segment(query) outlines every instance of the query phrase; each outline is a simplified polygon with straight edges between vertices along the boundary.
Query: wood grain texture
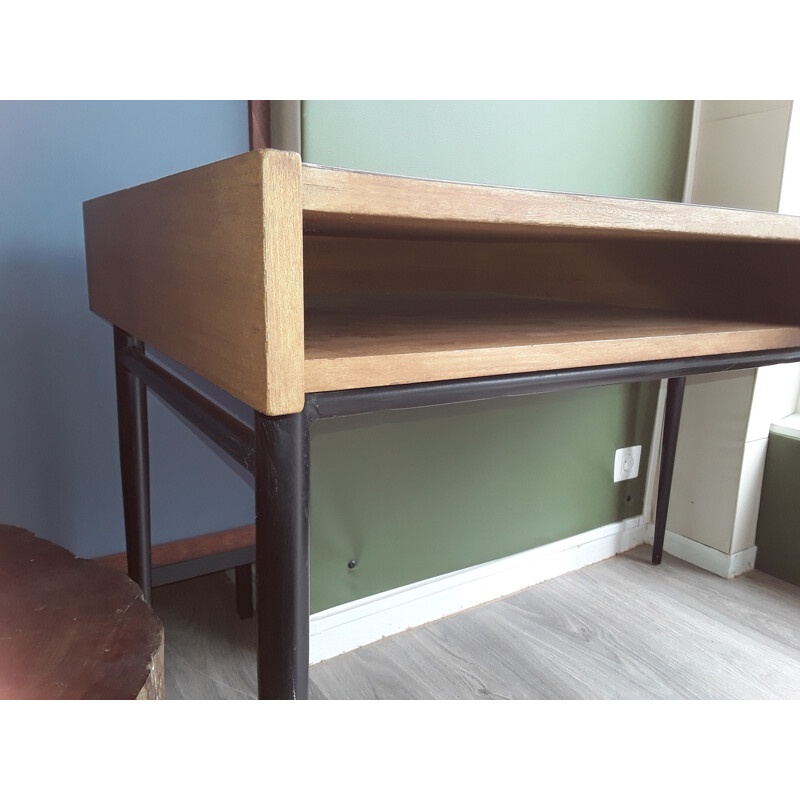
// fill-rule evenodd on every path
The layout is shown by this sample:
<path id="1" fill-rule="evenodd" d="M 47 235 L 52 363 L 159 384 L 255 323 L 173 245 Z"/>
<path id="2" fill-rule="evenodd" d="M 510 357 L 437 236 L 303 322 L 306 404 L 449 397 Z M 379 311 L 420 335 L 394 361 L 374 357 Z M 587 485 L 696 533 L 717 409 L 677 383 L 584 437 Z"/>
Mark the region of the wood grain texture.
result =
<path id="1" fill-rule="evenodd" d="M 159 567 L 239 549 L 255 546 L 255 532 L 254 525 L 249 525 L 158 544 L 151 547 L 151 563 L 153 567 Z M 95 562 L 127 574 L 127 553 L 121 552 L 95 558 Z"/>
<path id="2" fill-rule="evenodd" d="M 144 684 L 136 697 L 136 700 L 157 700 L 166 699 L 165 678 L 164 649 L 164 634 L 162 629 L 160 646 L 155 654 L 146 680 Z"/>
<path id="3" fill-rule="evenodd" d="M 800 346 L 800 326 L 774 325 L 744 320 L 717 320 L 640 309 L 546 301 L 505 295 L 431 294 L 416 295 L 325 295 L 306 298 L 306 391 L 324 391 L 598 365 Z"/>
<path id="4" fill-rule="evenodd" d="M 269 414 L 289 413 L 303 408 L 302 251 L 300 211 L 300 164 L 298 154 L 262 149 L 86 202 L 83 206 L 90 308 L 99 315 L 156 348 L 254 408 Z"/>
<path id="5" fill-rule="evenodd" d="M 640 549 L 552 580 L 512 596 L 387 639 L 312 668 L 317 690 L 326 698 L 559 699 L 800 699 L 800 622 L 797 617 L 800 591 L 756 573 L 730 582 L 668 557 L 659 568 L 648 563 L 649 548 Z"/>
<path id="6" fill-rule="evenodd" d="M 263 412 L 271 416 L 299 412 L 304 406 L 304 308 L 300 158 L 298 153 L 270 150 L 259 151 L 262 158 L 262 188 L 265 247 L 262 275 L 264 283 L 267 358 L 266 363 L 266 401 Z"/>
<path id="7" fill-rule="evenodd" d="M 798 345 L 800 316 L 795 298 L 800 290 L 800 219 L 768 214 L 614 198 L 587 197 L 418 180 L 304 166 L 306 337 L 306 391 L 320 391 L 452 379 L 539 370 L 764 350 Z M 509 297 L 504 309 L 494 297 L 500 293 Z"/>
<path id="8" fill-rule="evenodd" d="M 306 231 L 318 234 L 342 233 L 355 234 L 426 236 L 461 235 L 473 238 L 491 237 L 596 236 L 600 231 L 605 236 L 657 236 L 661 238 L 689 238 L 720 237 L 733 240 L 760 239 L 797 241 L 800 237 L 800 218 L 753 212 L 661 202 L 505 188 L 384 175 L 309 165 L 303 165 L 303 206 Z"/>
<path id="9" fill-rule="evenodd" d="M 0 525 L 0 699 L 159 699 L 164 697 L 164 627 L 141 596 L 141 590 L 127 577 L 91 561 L 80 559 L 62 548 L 23 529 Z"/>
<path id="10" fill-rule="evenodd" d="M 800 219 L 765 213 L 430 181 L 302 165 L 296 152 L 260 150 L 90 201 L 84 205 L 90 305 L 98 314 L 178 361 L 257 410 L 274 416 L 299 411 L 308 392 L 778 348 L 798 345 L 800 273 Z M 372 310 L 346 296 L 356 292 L 388 295 Z M 456 307 L 440 294 L 482 294 L 484 301 Z M 336 295 L 338 305 L 319 306 L 316 294 Z M 493 294 L 516 296 L 499 310 Z"/>
<path id="11" fill-rule="evenodd" d="M 319 699 L 800 699 L 800 588 L 755 571 L 729 581 L 667 555 L 658 568 L 649 563 L 650 548 L 643 547 L 537 585 L 520 593 L 381 640 L 310 668 L 310 697 Z M 236 619 L 233 584 L 220 574 L 154 590 L 154 603 L 167 629 L 167 688 L 170 697 L 189 699 L 255 698 L 255 621 Z"/>
<path id="12" fill-rule="evenodd" d="M 166 694 L 172 700 L 188 699 L 226 700 L 257 699 L 256 643 L 257 639 L 256 618 L 240 619 L 236 611 L 235 585 L 226 573 L 218 572 L 178 583 L 153 588 L 153 607 L 164 623 L 166 634 Z"/>
<path id="13" fill-rule="evenodd" d="M 608 238 L 509 242 L 409 240 L 306 235 L 304 242 L 304 277 L 306 294 L 367 292 L 382 293 L 435 292 L 500 293 L 554 300 L 666 310 L 720 318 L 729 316 L 774 322 L 800 323 L 800 313 L 794 298 L 800 290 L 800 243 L 700 241 L 667 241 L 617 240 Z"/>
<path id="14" fill-rule="evenodd" d="M 270 147 L 270 101 L 266 100 L 248 100 L 248 114 L 249 146 L 250 150 L 266 149 Z"/>

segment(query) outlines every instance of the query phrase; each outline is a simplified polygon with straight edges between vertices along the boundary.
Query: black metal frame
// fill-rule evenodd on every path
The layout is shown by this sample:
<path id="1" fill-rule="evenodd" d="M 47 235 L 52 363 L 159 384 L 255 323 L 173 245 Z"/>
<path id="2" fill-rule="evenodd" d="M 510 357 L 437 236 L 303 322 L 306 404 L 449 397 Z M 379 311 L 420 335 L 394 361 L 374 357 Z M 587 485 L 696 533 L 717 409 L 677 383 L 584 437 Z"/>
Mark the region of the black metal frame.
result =
<path id="1" fill-rule="evenodd" d="M 309 511 L 310 425 L 316 420 L 392 409 L 396 410 L 630 382 L 667 379 L 667 387 L 652 561 L 661 563 L 666 521 L 685 381 L 688 375 L 744 369 L 800 361 L 800 348 L 666 360 L 469 379 L 307 394 L 304 409 L 296 414 L 272 417 L 254 411 L 254 428 L 249 428 L 144 354 L 144 343 L 115 327 L 114 334 L 121 469 L 129 576 L 140 585 L 148 602 L 151 596 L 149 472 L 146 401 L 147 387 L 255 476 L 255 549 L 258 645 L 258 693 L 260 699 L 303 699 L 307 697 L 309 649 L 309 584 L 308 517 Z M 236 590 L 240 609 L 246 608 L 247 580 L 238 550 L 237 579 L 241 576 L 244 585 Z"/>

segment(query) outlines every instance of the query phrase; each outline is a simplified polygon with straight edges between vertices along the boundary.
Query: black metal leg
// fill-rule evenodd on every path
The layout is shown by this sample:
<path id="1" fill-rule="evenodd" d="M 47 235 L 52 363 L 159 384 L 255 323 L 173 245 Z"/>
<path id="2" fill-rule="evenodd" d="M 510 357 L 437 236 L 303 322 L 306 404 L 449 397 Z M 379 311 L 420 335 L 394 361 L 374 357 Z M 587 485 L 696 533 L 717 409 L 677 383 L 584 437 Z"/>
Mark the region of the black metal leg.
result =
<path id="1" fill-rule="evenodd" d="M 309 638 L 309 554 L 308 550 L 309 518 L 309 417 L 304 411 L 296 414 L 273 417 L 255 413 L 256 559 L 256 580 L 258 647 L 258 699 L 306 699 L 308 694 Z"/>
<path id="2" fill-rule="evenodd" d="M 652 564 L 660 564 L 662 560 L 667 515 L 669 503 L 678 435 L 685 385 L 685 377 L 668 378 L 667 387 L 659 478 L 653 543 Z"/>
<path id="3" fill-rule="evenodd" d="M 146 387 L 143 381 L 122 366 L 122 354 L 131 348 L 143 352 L 143 343 L 121 330 L 114 327 L 114 338 L 118 421 L 124 517 L 128 571 L 128 576 L 141 587 L 145 600 L 150 604 L 152 591 L 149 465 L 149 450 L 147 416 Z"/>
<path id="4" fill-rule="evenodd" d="M 252 617 L 254 613 L 252 590 L 253 585 L 252 580 L 252 564 L 239 565 L 235 569 L 235 579 L 237 611 L 240 619 L 248 619 Z"/>

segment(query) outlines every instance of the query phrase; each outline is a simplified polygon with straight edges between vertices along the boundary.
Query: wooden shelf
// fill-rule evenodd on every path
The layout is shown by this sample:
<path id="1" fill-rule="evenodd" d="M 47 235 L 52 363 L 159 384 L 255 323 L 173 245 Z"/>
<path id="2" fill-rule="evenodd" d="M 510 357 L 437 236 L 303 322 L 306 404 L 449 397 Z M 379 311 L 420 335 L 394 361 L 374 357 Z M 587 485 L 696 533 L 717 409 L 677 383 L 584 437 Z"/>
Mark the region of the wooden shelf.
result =
<path id="1" fill-rule="evenodd" d="M 560 302 L 506 295 L 425 293 L 421 294 L 345 294 L 307 295 L 305 305 L 305 379 L 307 392 L 314 392 L 555 369 L 762 350 L 800 346 L 800 326 L 731 319 L 715 319 L 663 311 L 581 303 Z"/>
<path id="2" fill-rule="evenodd" d="M 777 214 L 433 181 L 304 165 L 295 153 L 262 149 L 85 202 L 84 215 L 90 306 L 99 315 L 190 369 L 258 411 L 275 416 L 301 411 L 307 392 L 724 353 L 748 352 L 800 345 L 800 219 Z"/>

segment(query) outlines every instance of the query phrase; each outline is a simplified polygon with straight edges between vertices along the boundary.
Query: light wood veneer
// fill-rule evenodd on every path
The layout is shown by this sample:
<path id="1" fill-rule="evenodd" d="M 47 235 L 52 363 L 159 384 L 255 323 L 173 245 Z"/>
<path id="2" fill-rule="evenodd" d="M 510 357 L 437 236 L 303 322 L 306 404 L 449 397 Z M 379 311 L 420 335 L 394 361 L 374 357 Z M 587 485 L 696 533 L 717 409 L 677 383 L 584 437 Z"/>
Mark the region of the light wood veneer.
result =
<path id="1" fill-rule="evenodd" d="M 311 296 L 306 299 L 306 391 L 322 391 L 505 374 L 682 357 L 732 353 L 800 346 L 800 327 L 741 320 L 718 320 L 658 311 L 490 295 L 455 295 L 442 297 L 427 295 L 337 295 Z"/>
<path id="2" fill-rule="evenodd" d="M 301 410 L 307 392 L 800 346 L 800 219 L 780 215 L 617 198 L 592 197 L 378 175 L 302 164 L 296 154 L 263 149 L 87 202 L 84 210 L 91 309 L 193 370 L 257 410 L 274 416 Z"/>

